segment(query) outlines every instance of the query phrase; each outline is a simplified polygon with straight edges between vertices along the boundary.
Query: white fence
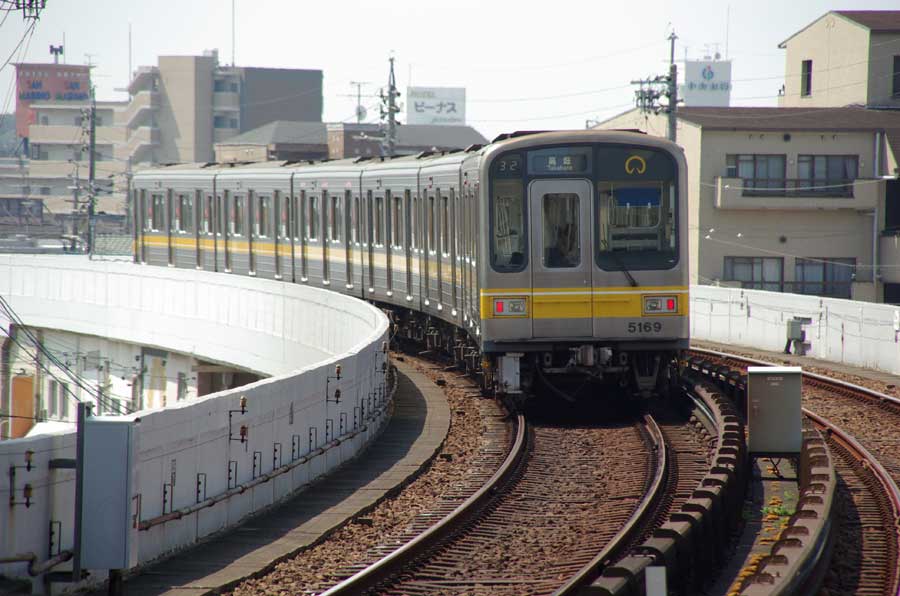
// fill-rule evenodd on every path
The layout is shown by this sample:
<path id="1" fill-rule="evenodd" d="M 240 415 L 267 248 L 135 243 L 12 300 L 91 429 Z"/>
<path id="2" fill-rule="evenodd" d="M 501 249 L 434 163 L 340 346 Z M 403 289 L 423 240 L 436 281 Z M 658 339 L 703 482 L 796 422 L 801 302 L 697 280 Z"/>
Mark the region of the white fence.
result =
<path id="1" fill-rule="evenodd" d="M 804 326 L 808 346 L 807 355 L 825 360 L 900 374 L 900 307 L 873 303 L 771 292 L 706 286 L 691 286 L 691 336 L 695 339 L 780 351 L 786 346 L 786 322 L 795 317 L 809 318 L 812 322 Z"/>
<path id="2" fill-rule="evenodd" d="M 387 339 L 388 321 L 381 311 L 363 302 L 326 291 L 291 284 L 197 271 L 138 266 L 128 263 L 97 263 L 78 257 L 45 257 L 0 255 L 0 291 L 27 324 L 99 336 L 191 354 L 203 359 L 249 368 L 269 377 L 256 383 L 154 411 L 131 414 L 133 443 L 131 565 L 139 565 L 193 542 L 279 500 L 357 453 L 378 431 L 385 419 L 383 342 Z M 0 480 L 0 558 L 34 555 L 39 563 L 58 551 L 73 548 L 74 470 L 49 468 L 50 459 L 74 458 L 74 431 L 0 442 L 0 469 L 26 465 L 25 451 L 33 451 L 33 469 L 17 468 L 14 487 Z M 29 579 L 27 562 L 0 564 L 0 575 Z M 23 502 L 26 483 L 32 488 L 31 504 L 6 505 L 9 499 Z M 247 442 L 239 442 L 240 425 L 248 427 Z M 240 414 L 240 396 L 247 397 L 247 414 Z M 55 532 L 55 550 L 48 550 L 50 528 Z M 36 591 L 44 590 L 39 578 L 30 578 Z M 333 379 L 338 362 L 342 365 L 341 379 Z M 341 399 L 334 404 L 334 389 L 340 389 Z M 71 568 L 67 562 L 54 570 Z"/>

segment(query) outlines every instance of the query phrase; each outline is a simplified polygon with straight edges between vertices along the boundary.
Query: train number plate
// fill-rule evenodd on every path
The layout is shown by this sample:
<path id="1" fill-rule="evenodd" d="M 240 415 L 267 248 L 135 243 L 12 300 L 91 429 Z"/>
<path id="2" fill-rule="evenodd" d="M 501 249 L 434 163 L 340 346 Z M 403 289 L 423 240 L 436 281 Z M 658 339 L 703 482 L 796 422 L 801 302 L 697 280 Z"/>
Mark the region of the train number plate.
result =
<path id="1" fill-rule="evenodd" d="M 641 321 L 639 322 L 628 322 L 627 329 L 628 333 L 660 333 L 662 330 L 662 322 L 645 322 Z"/>

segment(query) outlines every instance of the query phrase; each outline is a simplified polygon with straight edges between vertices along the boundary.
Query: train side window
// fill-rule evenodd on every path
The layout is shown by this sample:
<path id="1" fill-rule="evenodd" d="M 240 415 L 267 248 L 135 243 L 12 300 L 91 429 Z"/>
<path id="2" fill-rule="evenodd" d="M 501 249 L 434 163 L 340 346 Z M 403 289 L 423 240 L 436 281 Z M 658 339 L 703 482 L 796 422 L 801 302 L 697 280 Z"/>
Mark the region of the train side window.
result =
<path id="1" fill-rule="evenodd" d="M 406 247 L 413 248 L 411 221 L 412 210 L 411 201 L 411 191 L 407 188 L 404 192 L 403 202 L 403 206 L 405 229 L 404 233 L 405 235 Z"/>
<path id="2" fill-rule="evenodd" d="M 201 231 L 207 235 L 211 235 L 214 229 L 213 224 L 212 217 L 214 210 L 213 203 L 214 199 L 212 195 L 208 194 L 202 199 L 203 205 L 201 215 Z"/>
<path id="3" fill-rule="evenodd" d="M 329 226 L 330 230 L 330 240 L 334 243 L 340 243 L 342 236 L 343 218 L 342 214 L 343 210 L 341 204 L 342 196 L 333 193 L 330 197 Z"/>
<path id="4" fill-rule="evenodd" d="M 447 195 L 442 193 L 441 198 L 441 252 L 444 257 L 450 257 L 450 222 L 449 199 Z"/>
<path id="5" fill-rule="evenodd" d="M 426 243 L 428 252 L 432 254 L 436 252 L 436 222 L 435 218 L 436 214 L 435 209 L 435 196 L 428 196 L 428 210 L 426 215 L 427 223 L 427 236 Z"/>
<path id="6" fill-rule="evenodd" d="M 182 196 L 181 209 L 181 231 L 185 233 L 191 233 L 194 229 L 194 207 L 193 196 L 190 194 L 186 194 Z"/>
<path id="7" fill-rule="evenodd" d="M 242 236 L 245 232 L 244 221 L 245 199 L 243 195 L 236 195 L 233 197 L 232 216 L 232 226 L 231 233 L 236 236 Z"/>
<path id="8" fill-rule="evenodd" d="M 157 232 L 163 230 L 165 225 L 165 202 L 164 195 L 160 194 L 152 194 L 151 219 L 151 230 Z"/>
<path id="9" fill-rule="evenodd" d="M 316 241 L 318 237 L 319 219 L 318 220 L 319 210 L 319 197 L 315 195 L 311 195 L 308 197 L 309 209 L 309 215 L 307 223 L 308 225 L 308 239 L 311 241 Z"/>
<path id="10" fill-rule="evenodd" d="M 414 250 L 419 247 L 418 225 L 419 217 L 418 213 L 419 209 L 419 198 L 416 196 L 411 199 L 410 218 L 410 248 Z"/>
<path id="11" fill-rule="evenodd" d="M 184 231 L 181 224 L 181 218 L 183 205 L 184 195 L 180 193 L 175 195 L 170 206 L 170 229 L 174 232 L 182 233 Z"/>
<path id="12" fill-rule="evenodd" d="M 360 218 L 361 214 L 360 209 L 360 196 L 354 196 L 352 204 L 350 225 L 351 233 L 351 240 L 354 244 L 359 245 L 361 241 L 360 234 Z"/>
<path id="13" fill-rule="evenodd" d="M 306 235 L 305 221 L 305 191 L 301 191 L 299 195 L 294 197 L 294 215 L 295 221 L 294 236 L 298 241 Z"/>
<path id="14" fill-rule="evenodd" d="M 217 231 L 220 236 L 224 236 L 226 231 L 226 225 L 230 226 L 230 223 L 226 223 L 230 200 L 230 191 L 224 191 L 224 193 L 218 197 L 218 208 L 215 212 L 217 221 L 216 224 Z"/>
<path id="15" fill-rule="evenodd" d="M 403 250 L 403 234 L 404 230 L 403 221 L 403 197 L 399 196 L 391 197 L 392 206 L 391 213 L 391 232 L 392 238 L 391 243 L 393 248 L 399 250 Z"/>
<path id="16" fill-rule="evenodd" d="M 278 237 L 283 238 L 290 238 L 290 201 L 288 197 L 283 197 L 280 191 L 275 191 L 274 194 L 275 203 L 278 209 L 280 209 L 280 220 L 279 224 Z"/>
<path id="17" fill-rule="evenodd" d="M 385 222 L 384 203 L 384 197 L 375 197 L 375 212 L 374 216 L 375 222 L 375 246 L 384 246 L 384 226 Z"/>
<path id="18" fill-rule="evenodd" d="M 260 196 L 258 202 L 258 210 L 256 215 L 257 219 L 256 223 L 257 237 L 266 237 L 271 236 L 272 198 L 268 196 Z"/>

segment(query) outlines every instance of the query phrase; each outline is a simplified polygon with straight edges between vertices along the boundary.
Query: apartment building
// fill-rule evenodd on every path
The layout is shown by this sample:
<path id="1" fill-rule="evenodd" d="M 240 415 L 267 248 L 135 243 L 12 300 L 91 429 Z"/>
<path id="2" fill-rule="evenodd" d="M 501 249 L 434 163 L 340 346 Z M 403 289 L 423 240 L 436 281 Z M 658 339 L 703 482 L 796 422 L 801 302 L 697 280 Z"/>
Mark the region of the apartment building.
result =
<path id="1" fill-rule="evenodd" d="M 836 10 L 827 13 L 791 36 L 778 46 L 785 51 L 785 81 L 783 94 L 779 99 L 779 107 L 830 107 L 850 105 L 861 105 L 874 108 L 900 108 L 900 11 L 858 11 Z"/>
<path id="2" fill-rule="evenodd" d="M 777 107 L 680 107 L 677 111 L 677 141 L 685 151 L 688 168 L 689 238 L 692 283 L 716 283 L 748 288 L 884 302 L 900 303 L 900 108 L 897 99 L 900 82 L 900 11 L 831 11 L 779 45 L 786 50 L 785 86 Z M 666 117 L 632 110 L 599 124 L 600 128 L 635 129 L 659 136 L 666 135 Z"/>
<path id="3" fill-rule="evenodd" d="M 213 50 L 201 56 L 160 56 L 156 66 L 138 68 L 128 88 L 131 100 L 123 113 L 121 122 L 126 130 L 126 152 L 132 164 L 175 162 L 201 162 L 214 160 L 214 144 L 224 141 L 240 133 L 276 120 L 322 122 L 322 70 L 279 69 L 224 66 L 219 64 L 217 52 Z"/>

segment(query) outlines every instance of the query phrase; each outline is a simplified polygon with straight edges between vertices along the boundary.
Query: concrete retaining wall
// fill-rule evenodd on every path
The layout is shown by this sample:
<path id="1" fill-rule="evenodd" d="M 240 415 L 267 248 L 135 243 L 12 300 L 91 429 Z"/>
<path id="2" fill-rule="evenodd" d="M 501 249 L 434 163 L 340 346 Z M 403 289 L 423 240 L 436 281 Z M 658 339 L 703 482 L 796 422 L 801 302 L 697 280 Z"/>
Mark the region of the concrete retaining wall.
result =
<path id="1" fill-rule="evenodd" d="M 388 321 L 381 311 L 363 302 L 331 292 L 278 282 L 189 270 L 139 266 L 128 263 L 93 263 L 78 257 L 38 257 L 13 255 L 0 257 L 0 292 L 27 324 L 104 337 L 191 354 L 202 359 L 246 367 L 270 377 L 244 387 L 177 404 L 165 409 L 132 413 L 135 462 L 132 479 L 131 561 L 135 566 L 193 542 L 279 500 L 357 453 L 378 431 L 386 417 L 383 402 L 382 343 L 387 339 Z M 49 527 L 55 521 L 57 548 L 72 548 L 74 472 L 48 468 L 51 458 L 74 458 L 74 432 L 0 442 L 0 471 L 25 464 L 25 451 L 34 451 L 34 469 L 17 471 L 14 497 L 19 501 L 26 482 L 33 487 L 32 506 L 6 506 L 11 491 L 6 477 L 0 484 L 0 558 L 33 553 L 40 562 L 49 557 Z M 198 503 L 198 482 L 203 478 L 199 498 L 212 497 L 319 450 L 331 442 L 331 448 L 269 481 L 190 515 L 141 530 L 140 522 Z M 26 563 L 0 564 L 0 575 L 28 578 Z M 247 414 L 233 413 L 230 437 L 228 410 L 240 410 L 240 396 L 247 397 Z M 236 441 L 241 424 L 250 429 L 247 444 Z M 326 403 L 326 383 L 331 396 L 340 387 L 340 403 Z M 341 380 L 330 379 L 338 362 L 342 367 Z"/>
<path id="2" fill-rule="evenodd" d="M 691 286 L 691 338 L 778 351 L 783 351 L 786 341 L 786 322 L 794 317 L 812 318 L 812 323 L 804 327 L 808 346 L 807 355 L 825 360 L 900 374 L 900 307 L 873 303 L 761 291 L 704 286 Z"/>

